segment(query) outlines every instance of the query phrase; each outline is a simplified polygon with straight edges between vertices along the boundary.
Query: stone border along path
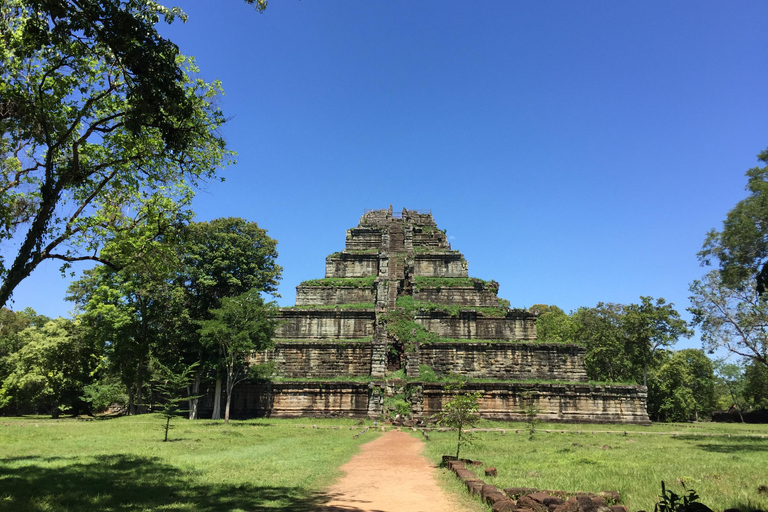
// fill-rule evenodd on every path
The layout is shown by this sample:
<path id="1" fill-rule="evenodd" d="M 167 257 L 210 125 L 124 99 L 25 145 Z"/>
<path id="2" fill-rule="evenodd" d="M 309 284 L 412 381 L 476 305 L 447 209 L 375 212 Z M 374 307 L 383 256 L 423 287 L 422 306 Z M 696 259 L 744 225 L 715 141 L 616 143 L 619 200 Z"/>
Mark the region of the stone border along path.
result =
<path id="1" fill-rule="evenodd" d="M 423 441 L 398 429 L 388 431 L 376 439 L 361 446 L 361 452 L 340 468 L 345 474 L 324 493 L 331 499 L 321 510 L 325 512 L 446 512 L 451 511 L 462 512 L 466 510 L 438 485 L 435 476 L 437 468 L 422 455 Z"/>

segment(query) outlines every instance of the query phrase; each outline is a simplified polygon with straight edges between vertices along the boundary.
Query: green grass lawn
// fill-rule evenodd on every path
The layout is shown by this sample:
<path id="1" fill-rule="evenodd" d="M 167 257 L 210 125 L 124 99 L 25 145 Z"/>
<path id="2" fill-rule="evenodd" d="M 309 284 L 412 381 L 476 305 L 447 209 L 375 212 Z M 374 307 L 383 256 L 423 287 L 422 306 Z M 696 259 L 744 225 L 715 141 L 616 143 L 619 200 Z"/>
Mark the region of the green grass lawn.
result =
<path id="1" fill-rule="evenodd" d="M 694 424 L 657 424 L 651 427 L 612 425 L 583 425 L 540 424 L 533 440 L 529 440 L 527 425 L 523 423 L 488 423 L 482 426 L 505 429 L 504 433 L 496 431 L 479 432 L 473 445 L 462 450 L 462 457 L 479 460 L 498 469 L 498 477 L 485 477 L 481 466 L 477 472 L 479 477 L 499 487 L 535 487 L 541 489 L 594 492 L 602 490 L 619 490 L 628 509 L 652 511 L 660 493 L 660 483 L 663 479 L 674 492 L 682 493 L 681 480 L 699 493 L 702 502 L 718 512 L 733 507 L 746 512 L 750 510 L 768 510 L 768 495 L 757 492 L 760 485 L 768 485 L 768 426 L 700 423 Z M 456 454 L 456 433 L 432 432 L 426 451 L 431 460 L 438 462 L 443 454 Z"/>
<path id="2" fill-rule="evenodd" d="M 138 511 L 142 510 L 225 511 L 293 511 L 319 509 L 328 498 L 322 492 L 340 473 L 337 469 L 357 452 L 360 445 L 380 435 L 372 429 L 354 440 L 353 435 L 362 430 L 355 420 L 317 419 L 233 421 L 228 427 L 221 422 L 175 420 L 170 442 L 163 443 L 162 417 L 149 415 L 92 421 L 52 420 L 40 417 L 0 418 L 0 511 Z M 768 483 L 768 426 L 727 424 L 659 424 L 649 427 L 610 425 L 575 425 L 541 424 L 532 442 L 523 423 L 485 423 L 487 427 L 501 431 L 478 432 L 476 443 L 461 454 L 498 468 L 498 477 L 484 479 L 500 487 L 533 487 L 577 491 L 619 490 L 630 510 L 653 510 L 663 479 L 674 491 L 681 492 L 680 479 L 700 494 L 703 502 L 718 512 L 731 507 L 748 510 L 768 510 L 768 496 L 759 494 L 757 487 Z M 437 463 L 443 454 L 455 454 L 455 433 L 432 432 L 424 453 Z M 451 474 L 443 472 L 439 477 L 448 490 L 467 500 L 463 488 Z"/>
<path id="3" fill-rule="evenodd" d="M 352 436 L 363 429 L 353 420 L 251 420 L 225 425 L 221 422 L 176 420 L 168 442 L 162 442 L 164 421 L 160 416 L 147 415 L 85 422 L 68 419 L 56 421 L 43 418 L 0 418 L 0 511 L 122 511 L 159 510 L 204 511 L 271 510 L 284 511 L 312 510 L 327 500 L 321 491 L 340 474 L 337 468 L 357 453 L 360 444 L 373 440 L 379 433 L 371 430 L 354 440 Z M 319 426 L 345 425 L 339 428 L 300 428 L 312 424 Z"/>

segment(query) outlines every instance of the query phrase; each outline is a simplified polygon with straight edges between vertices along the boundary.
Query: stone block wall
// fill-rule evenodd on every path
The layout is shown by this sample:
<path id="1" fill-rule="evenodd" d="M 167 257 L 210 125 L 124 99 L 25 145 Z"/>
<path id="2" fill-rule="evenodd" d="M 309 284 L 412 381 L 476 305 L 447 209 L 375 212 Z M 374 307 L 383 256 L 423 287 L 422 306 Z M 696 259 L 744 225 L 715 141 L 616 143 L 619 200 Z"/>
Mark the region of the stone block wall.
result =
<path id="1" fill-rule="evenodd" d="M 471 311 L 463 311 L 457 316 L 453 317 L 446 313 L 440 312 L 432 312 L 420 313 L 415 316 L 415 322 L 441 337 L 462 339 L 517 340 L 524 341 L 537 339 L 535 315 L 522 312 L 509 312 L 506 317 L 485 317 L 479 313 Z"/>
<path id="2" fill-rule="evenodd" d="M 429 277 L 468 277 L 468 266 L 466 261 L 460 253 L 452 252 L 441 253 L 415 254 L 413 268 L 414 275 Z"/>
<path id="3" fill-rule="evenodd" d="M 250 360 L 251 364 L 274 362 L 277 375 L 290 378 L 328 378 L 342 376 L 366 376 L 371 374 L 371 365 L 372 351 L 370 342 L 352 342 L 346 343 L 309 341 L 277 342 L 274 348 L 267 351 L 255 353 Z"/>
<path id="4" fill-rule="evenodd" d="M 278 324 L 275 335 L 275 339 L 353 339 L 369 337 L 373 335 L 374 331 L 375 314 L 373 310 L 353 310 L 347 311 L 329 310 L 293 309 L 282 309 L 277 316 Z"/>
<path id="5" fill-rule="evenodd" d="M 379 259 L 377 254 L 359 254 L 339 253 L 341 254 L 328 256 L 326 259 L 326 278 L 362 277 L 377 276 L 379 271 Z"/>
<path id="6" fill-rule="evenodd" d="M 435 228 L 430 229 L 421 227 L 414 227 L 412 235 L 412 245 L 419 247 L 425 247 L 433 249 L 447 249 L 446 237 L 445 233 Z"/>
<path id="7" fill-rule="evenodd" d="M 419 346 L 420 363 L 430 366 L 437 374 L 442 375 L 449 373 L 457 374 L 470 378 L 487 378 L 513 380 L 558 380 L 584 382 L 588 380 L 583 358 L 586 349 L 575 345 L 541 344 L 501 342 L 465 342 L 463 343 L 443 343 L 423 344 Z"/>
<path id="8" fill-rule="evenodd" d="M 347 230 L 346 245 L 346 249 L 350 251 L 373 250 L 377 250 L 380 248 L 382 241 L 382 228 L 378 227 L 358 227 Z"/>
<path id="9" fill-rule="evenodd" d="M 564 422 L 651 424 L 646 411 L 647 392 L 644 386 L 594 386 L 586 384 L 535 384 L 513 383 L 470 383 L 465 388 L 468 392 L 481 391 L 482 395 L 479 401 L 479 410 L 482 417 L 490 419 L 514 421 L 527 421 L 526 410 L 532 405 L 539 410 L 537 418 L 543 421 Z M 423 414 L 427 416 L 440 412 L 443 406 L 452 396 L 450 392 L 445 391 L 442 384 L 424 383 L 423 388 Z"/>
<path id="10" fill-rule="evenodd" d="M 340 304 L 367 303 L 374 303 L 376 299 L 376 291 L 373 287 L 365 289 L 354 287 L 312 286 L 296 286 L 296 306 Z"/>
<path id="11" fill-rule="evenodd" d="M 231 416 L 235 418 L 262 417 L 363 417 L 369 416 L 369 397 L 372 391 L 368 383 L 342 382 L 273 382 L 257 383 L 243 382 L 235 388 L 231 408 Z M 212 396 L 207 396 L 205 400 L 201 400 L 200 409 L 201 417 L 210 417 L 213 407 Z M 374 409 L 371 415 L 378 415 L 382 411 Z"/>
<path id="12" fill-rule="evenodd" d="M 464 388 L 468 391 L 481 391 L 480 414 L 483 418 L 511 421 L 527 421 L 526 412 L 531 404 L 539 410 L 537 417 L 542 421 L 563 422 L 650 424 L 646 410 L 646 389 L 641 386 L 596 386 L 574 384 L 471 383 Z M 329 382 L 284 382 L 254 384 L 245 382 L 236 387 L 233 396 L 231 415 L 236 418 L 264 416 L 287 417 L 346 416 L 353 417 L 378 416 L 381 412 L 383 383 Z M 423 383 L 409 382 L 413 411 L 420 411 L 422 417 L 429 417 L 441 411 L 443 406 L 451 397 L 453 392 L 446 391 L 441 383 Z M 207 395 L 200 403 L 200 417 L 209 416 L 212 410 L 212 395 Z"/>
<path id="13" fill-rule="evenodd" d="M 456 304 L 469 307 L 495 307 L 499 305 L 499 300 L 497 294 L 489 290 L 478 290 L 473 287 L 422 287 L 419 289 L 414 289 L 413 294 L 413 298 L 418 301 L 427 301 L 442 304 Z"/>

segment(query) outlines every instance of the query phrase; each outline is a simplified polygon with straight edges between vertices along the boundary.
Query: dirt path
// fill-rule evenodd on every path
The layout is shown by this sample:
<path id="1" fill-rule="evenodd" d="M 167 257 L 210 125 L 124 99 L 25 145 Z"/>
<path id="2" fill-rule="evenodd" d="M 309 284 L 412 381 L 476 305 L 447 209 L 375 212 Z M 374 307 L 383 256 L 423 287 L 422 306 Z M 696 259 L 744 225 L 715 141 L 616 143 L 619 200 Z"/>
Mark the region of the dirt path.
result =
<path id="1" fill-rule="evenodd" d="M 465 511 L 462 507 L 448 496 L 437 483 L 435 475 L 436 469 L 421 453 L 423 446 L 421 441 L 404 432 L 390 431 L 375 440 L 361 446 L 361 452 L 340 468 L 347 473 L 327 491 L 333 500 L 327 504 L 326 512 L 354 511 L 359 512 L 432 512 Z"/>

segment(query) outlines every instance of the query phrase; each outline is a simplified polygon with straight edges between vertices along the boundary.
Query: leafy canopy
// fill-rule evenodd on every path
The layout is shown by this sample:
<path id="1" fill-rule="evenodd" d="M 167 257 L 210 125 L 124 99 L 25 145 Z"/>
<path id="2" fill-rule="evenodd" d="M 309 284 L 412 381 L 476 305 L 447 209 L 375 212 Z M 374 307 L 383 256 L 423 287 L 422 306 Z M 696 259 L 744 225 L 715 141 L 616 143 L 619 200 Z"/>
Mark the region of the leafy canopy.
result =
<path id="1" fill-rule="evenodd" d="M 195 187 L 209 179 L 232 157 L 218 131 L 225 118 L 213 102 L 221 91 L 219 82 L 207 83 L 195 77 L 197 69 L 193 61 L 180 55 L 175 44 L 159 36 L 154 26 L 162 19 L 169 23 L 184 16 L 179 9 L 169 9 L 151 0 L 68 0 L 4 0 L 0 8 L 0 240 L 14 240 L 16 252 L 8 266 L 0 259 L 0 306 L 6 303 L 17 285 L 44 260 L 61 260 L 65 267 L 73 261 L 93 260 L 119 267 L 147 250 L 154 240 L 170 226 L 188 221 L 190 213 L 188 208 Z"/>
<path id="2" fill-rule="evenodd" d="M 711 230 L 708 234 L 699 257 L 704 265 L 718 264 L 722 282 L 729 287 L 753 286 L 758 294 L 762 295 L 768 285 L 768 166 L 751 168 L 747 172 L 748 182 L 746 188 L 749 192 L 749 196 L 741 201 L 727 214 L 722 231 Z M 758 155 L 758 161 L 768 165 L 768 149 Z"/>
<path id="3" fill-rule="evenodd" d="M 703 345 L 712 351 L 722 347 L 733 353 L 768 367 L 768 306 L 765 296 L 761 296 L 754 281 L 746 282 L 741 287 L 732 287 L 725 282 L 722 272 L 716 270 L 710 272 L 700 281 L 694 281 L 689 288 L 692 293 L 690 299 L 692 306 L 688 309 L 694 315 L 694 325 L 700 326 Z"/>

